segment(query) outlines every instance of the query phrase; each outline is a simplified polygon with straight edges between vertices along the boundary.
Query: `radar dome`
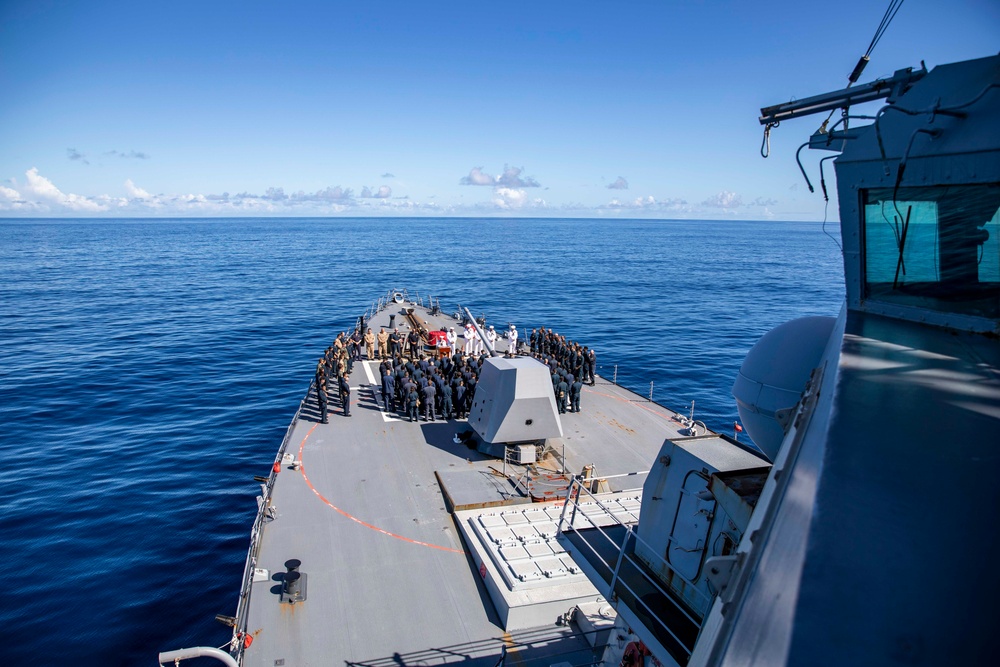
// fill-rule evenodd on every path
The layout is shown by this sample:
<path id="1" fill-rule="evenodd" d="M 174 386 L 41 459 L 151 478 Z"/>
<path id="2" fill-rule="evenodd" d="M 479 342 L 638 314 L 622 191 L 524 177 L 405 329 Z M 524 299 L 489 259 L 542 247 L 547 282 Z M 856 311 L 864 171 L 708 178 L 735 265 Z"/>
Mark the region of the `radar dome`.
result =
<path id="1" fill-rule="evenodd" d="M 792 320 L 769 331 L 749 351 L 742 365 L 732 390 L 737 403 L 740 418 L 749 436 L 767 457 L 773 461 L 781 445 L 791 413 L 807 383 L 812 370 L 818 366 L 836 321 L 833 317 L 814 316 Z"/>

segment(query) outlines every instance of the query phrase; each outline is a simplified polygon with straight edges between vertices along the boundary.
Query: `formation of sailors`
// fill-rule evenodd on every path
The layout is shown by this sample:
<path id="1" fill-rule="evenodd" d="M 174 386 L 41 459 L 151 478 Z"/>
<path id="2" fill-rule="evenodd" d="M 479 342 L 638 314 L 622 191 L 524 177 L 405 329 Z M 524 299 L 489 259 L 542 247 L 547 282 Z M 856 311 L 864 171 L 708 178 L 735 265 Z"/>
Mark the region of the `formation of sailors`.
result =
<path id="1" fill-rule="evenodd" d="M 354 362 L 361 359 L 361 343 L 365 340 L 359 329 L 352 334 L 340 333 L 331 346 L 327 348 L 322 357 L 318 360 L 315 377 L 315 384 L 321 423 L 328 423 L 328 407 L 330 390 L 335 388 L 344 415 L 350 417 L 351 388 L 349 384 Z"/>
<path id="2" fill-rule="evenodd" d="M 529 337 L 529 347 L 531 355 L 550 368 L 554 392 L 559 412 L 563 414 L 567 412 L 580 412 L 580 400 L 584 383 L 594 387 L 596 374 L 596 352 L 546 328 L 534 328 Z"/>
<path id="3" fill-rule="evenodd" d="M 383 407 L 388 412 L 397 412 L 416 422 L 422 412 L 424 421 L 462 419 L 468 415 L 481 369 L 490 355 L 486 348 L 494 349 L 499 336 L 491 325 L 485 333 L 485 345 L 470 323 L 465 325 L 463 350 L 457 348 L 458 338 L 453 327 L 447 330 L 441 344 L 453 353 L 429 357 L 423 354 L 421 336 L 413 329 L 405 336 L 396 328 L 391 333 L 382 327 L 376 336 L 370 327 L 363 335 L 359 328 L 351 334 L 342 331 L 318 361 L 315 382 L 321 422 L 327 424 L 330 389 L 335 389 L 344 415 L 350 416 L 351 389 L 349 383 L 354 361 L 361 360 L 362 344 L 369 360 L 378 359 Z M 583 384 L 595 385 L 596 354 L 594 350 L 567 339 L 549 329 L 532 329 L 528 342 L 531 356 L 550 368 L 553 390 L 560 413 L 579 412 Z M 515 326 L 511 325 L 508 334 L 508 354 L 513 357 L 518 351 L 518 334 Z"/>
<path id="4" fill-rule="evenodd" d="M 457 352 L 437 358 L 421 355 L 415 359 L 399 356 L 383 358 L 379 366 L 382 399 L 385 411 L 402 414 L 411 421 L 418 421 L 422 412 L 424 421 L 459 419 L 465 418 L 468 414 L 482 367 L 489 355 L 484 353 L 478 356 Z"/>

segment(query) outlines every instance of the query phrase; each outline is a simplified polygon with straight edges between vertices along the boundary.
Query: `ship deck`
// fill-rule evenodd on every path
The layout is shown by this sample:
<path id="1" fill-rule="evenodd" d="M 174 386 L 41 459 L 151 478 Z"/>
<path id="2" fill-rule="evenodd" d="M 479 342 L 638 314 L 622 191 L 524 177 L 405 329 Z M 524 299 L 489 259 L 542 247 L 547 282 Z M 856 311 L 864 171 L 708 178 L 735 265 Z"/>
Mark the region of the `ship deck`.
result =
<path id="1" fill-rule="evenodd" d="M 463 472 L 498 484 L 496 490 L 483 486 L 484 503 L 502 495 L 504 480 L 493 473 L 504 463 L 454 441 L 456 433 L 467 428 L 464 420 L 412 423 L 382 410 L 378 384 L 378 360 L 354 362 L 351 417 L 343 416 L 337 399 L 331 396 L 329 424 L 320 424 L 314 396 L 309 394 L 291 427 L 285 452 L 302 465 L 284 465 L 276 477 L 270 500 L 275 518 L 264 523 L 256 567 L 267 570 L 251 587 L 246 627 L 254 642 L 244 652 L 243 665 L 319 665 L 496 664 L 504 649 L 517 664 L 592 664 L 595 651 L 575 625 L 550 624 L 524 630 L 505 632 L 447 504 L 440 480 L 459 479 Z M 584 386 L 580 412 L 561 415 L 564 438 L 552 444 L 570 473 L 579 473 L 585 464 L 594 464 L 600 476 L 648 470 L 665 438 L 679 437 L 682 426 L 676 413 L 598 376 L 595 386 Z M 294 604 L 281 603 L 282 578 L 287 560 L 298 559 L 305 577 L 305 600 Z M 400 305 L 394 303 L 367 322 L 376 333 L 394 313 L 399 330 L 407 332 Z M 432 315 L 419 305 L 415 310 L 432 328 L 461 327 L 447 314 Z"/>

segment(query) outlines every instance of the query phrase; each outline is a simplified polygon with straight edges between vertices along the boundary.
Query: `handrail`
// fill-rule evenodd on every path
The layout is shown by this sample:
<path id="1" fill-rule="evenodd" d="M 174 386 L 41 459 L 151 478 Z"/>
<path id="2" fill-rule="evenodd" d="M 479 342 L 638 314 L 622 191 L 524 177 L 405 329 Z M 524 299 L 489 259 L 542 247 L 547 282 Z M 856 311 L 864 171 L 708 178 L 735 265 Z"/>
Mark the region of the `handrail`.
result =
<path id="1" fill-rule="evenodd" d="M 237 664 L 241 664 L 245 646 L 243 639 L 247 632 L 248 615 L 252 586 L 253 573 L 255 569 L 261 541 L 263 523 L 267 514 L 276 477 L 275 467 L 280 466 L 292 434 L 315 383 L 311 381 L 306 394 L 300 403 L 287 429 L 276 456 L 273 467 L 266 484 L 262 484 L 263 498 L 251 530 L 251 539 L 247 554 L 237 610 L 233 627 L 233 634 L 230 644 L 230 653 L 235 659 Z"/>
<path id="2" fill-rule="evenodd" d="M 236 660 L 228 653 L 217 648 L 207 647 L 193 647 L 191 648 L 182 649 L 165 652 L 158 653 L 158 663 L 162 666 L 166 663 L 174 663 L 175 665 L 182 660 L 201 657 L 212 657 L 230 667 L 238 667 Z"/>
<path id="3" fill-rule="evenodd" d="M 578 484 L 579 488 L 590 496 L 595 504 L 603 510 L 620 525 L 626 525 L 615 516 L 613 512 L 609 511 L 593 493 L 582 484 L 583 480 L 571 480 L 570 491 L 571 494 L 573 483 Z M 671 571 L 672 575 L 684 583 L 694 588 L 697 593 L 707 601 L 711 601 L 711 597 L 695 588 L 695 584 L 690 580 L 682 575 L 664 558 L 659 558 L 659 561 Z M 634 533 L 634 538 L 645 546 L 649 547 L 649 544 L 636 533 Z M 617 475 L 613 477 L 629 476 L 641 474 L 648 474 L 649 471 L 634 473 L 629 473 L 622 475 Z M 600 530 L 600 526 L 596 524 L 588 516 L 583 515 L 594 527 Z M 571 496 L 567 494 L 567 505 L 571 502 Z M 572 502 L 579 503 L 579 492 L 576 500 Z M 572 522 L 568 527 L 573 528 Z M 606 536 L 603 530 L 599 531 Z M 562 528 L 561 522 L 558 528 Z M 628 491 L 618 492 L 619 493 L 625 493 Z"/>
<path id="4" fill-rule="evenodd" d="M 690 613 L 662 581 L 646 572 L 641 561 L 635 558 L 635 548 L 629 549 L 630 540 L 649 546 L 633 528 L 634 524 L 622 522 L 596 495 L 587 488 L 584 482 L 593 481 L 575 478 L 571 481 L 557 528 L 561 534 L 570 531 L 580 534 L 579 548 L 585 547 L 607 565 L 612 564 L 602 558 L 590 539 L 579 533 L 577 517 L 581 517 L 619 552 L 613 567 L 608 587 L 612 600 L 619 600 L 616 592 L 620 587 L 630 593 L 635 600 L 647 610 L 649 616 L 673 638 L 689 657 L 691 653 L 687 646 L 638 594 L 628 582 L 629 577 L 621 576 L 622 564 L 627 561 L 646 583 L 650 584 L 678 611 L 699 630 L 703 622 Z M 665 558 L 657 557 L 657 562 L 651 564 L 663 568 L 674 578 L 687 585 L 704 607 L 706 612 L 712 601 L 712 596 L 699 589 L 693 582 L 679 573 Z M 611 518 L 618 524 L 627 528 L 626 534 L 620 545 L 594 520 L 602 516 Z M 582 512 L 581 502 L 592 503 L 604 513 L 596 516 Z M 630 473 L 613 477 L 620 477 L 644 473 Z M 581 500 L 581 494 L 586 494 L 588 501 Z"/>

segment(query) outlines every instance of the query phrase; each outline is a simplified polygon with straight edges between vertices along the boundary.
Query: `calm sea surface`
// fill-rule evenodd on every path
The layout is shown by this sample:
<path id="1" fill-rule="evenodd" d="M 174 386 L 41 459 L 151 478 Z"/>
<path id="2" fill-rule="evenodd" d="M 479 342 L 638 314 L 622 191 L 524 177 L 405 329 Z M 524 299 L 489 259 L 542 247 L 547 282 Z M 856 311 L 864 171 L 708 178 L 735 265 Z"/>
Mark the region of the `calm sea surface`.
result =
<path id="1" fill-rule="evenodd" d="M 485 219 L 228 219 L 224 220 L 158 220 L 0 221 L 0 450 L 3 454 L 0 541 L 8 573 L 0 604 L 0 664 L 150 665 L 160 650 L 227 643 L 230 633 L 212 617 L 234 613 L 258 487 L 252 475 L 266 474 L 285 429 L 310 381 L 316 356 L 380 295 L 393 288 L 437 296 L 448 313 L 465 304 L 494 324 L 550 327 L 598 350 L 599 373 L 610 378 L 617 363 L 618 382 L 646 396 L 653 381 L 654 400 L 683 411 L 695 400 L 697 418 L 727 433 L 737 416 L 730 389 L 743 357 L 760 335 L 795 316 L 838 313 L 844 292 L 841 258 L 835 243 L 814 223 Z"/>

